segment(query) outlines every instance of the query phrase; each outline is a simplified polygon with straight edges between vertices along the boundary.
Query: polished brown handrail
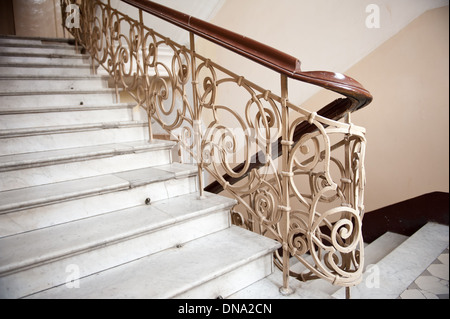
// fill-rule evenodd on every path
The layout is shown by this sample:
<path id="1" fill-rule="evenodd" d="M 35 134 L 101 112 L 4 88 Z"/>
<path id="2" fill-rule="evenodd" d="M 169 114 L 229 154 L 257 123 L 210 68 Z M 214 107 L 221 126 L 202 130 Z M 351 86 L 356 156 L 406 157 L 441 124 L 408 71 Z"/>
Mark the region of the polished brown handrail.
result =
<path id="1" fill-rule="evenodd" d="M 372 100 L 372 96 L 360 83 L 353 79 L 342 74 L 324 71 L 311 71 L 305 72 L 301 70 L 301 62 L 296 58 L 283 52 L 247 37 L 230 31 L 186 14 L 153 2 L 145 0 L 122 0 L 122 1 L 181 28 L 241 55 L 249 59 L 290 78 L 314 85 L 342 94 L 353 101 L 348 106 L 348 111 L 352 112 L 361 108 L 369 104 Z"/>
<path id="2" fill-rule="evenodd" d="M 349 112 L 353 112 L 362 108 L 371 103 L 372 95 L 358 82 L 350 77 L 338 73 L 323 71 L 302 71 L 300 60 L 274 48 L 244 36 L 159 4 L 144 0 L 122 0 L 122 1 L 159 18 L 243 56 L 292 79 L 315 85 L 340 94 L 346 97 L 335 100 L 319 110 L 317 114 L 332 120 L 339 120 Z M 302 123 L 295 128 L 293 140 L 298 141 L 303 135 L 314 131 L 316 127 L 308 123 Z M 260 152 L 253 156 L 247 173 L 263 164 L 264 155 Z M 209 192 L 220 193 L 224 188 L 218 181 L 214 181 L 204 189 Z M 281 154 L 281 138 L 272 144 L 273 156 L 278 158 Z M 245 174 L 239 178 L 232 178 L 228 175 L 222 176 L 226 181 L 233 184 L 244 178 Z M 242 163 L 235 167 L 235 171 L 241 171 L 246 163 Z"/>

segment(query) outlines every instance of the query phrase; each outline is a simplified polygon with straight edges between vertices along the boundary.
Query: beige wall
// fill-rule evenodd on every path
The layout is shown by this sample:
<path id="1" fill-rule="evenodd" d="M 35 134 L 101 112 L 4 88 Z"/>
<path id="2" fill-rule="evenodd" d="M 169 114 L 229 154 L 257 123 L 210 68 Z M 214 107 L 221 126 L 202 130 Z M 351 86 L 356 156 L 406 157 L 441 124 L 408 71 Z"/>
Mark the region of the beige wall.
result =
<path id="1" fill-rule="evenodd" d="M 63 37 L 63 33 L 61 25 L 61 11 L 59 3 L 59 0 L 13 0 L 15 28 L 17 36 L 34 37 L 47 37 L 54 38 Z"/>
<path id="2" fill-rule="evenodd" d="M 368 147 L 366 160 L 367 170 L 366 209 L 369 211 L 433 191 L 449 192 L 449 12 L 449 6 L 429 11 L 421 16 L 346 72 L 346 74 L 359 80 L 374 96 L 373 104 L 353 115 L 354 122 L 367 128 Z M 306 103 L 323 105 L 330 97 L 322 91 Z"/>
<path id="3" fill-rule="evenodd" d="M 296 57 L 301 61 L 303 70 L 307 71 L 320 70 L 344 73 L 352 66 L 402 29 L 425 11 L 448 4 L 449 0 L 330 0 L 310 1 L 288 0 L 226 0 L 224 5 L 211 22 L 225 28 L 269 45 Z M 246 77 L 258 84 L 275 92 L 279 92 L 279 78 L 274 72 L 268 71 L 229 51 L 199 40 L 197 47 L 199 52 Z M 294 104 L 301 104 L 320 90 L 314 86 L 295 84 L 291 81 L 289 98 Z M 367 6 L 376 3 L 380 11 L 380 28 L 367 28 L 366 21 L 370 13 L 366 12 Z"/>

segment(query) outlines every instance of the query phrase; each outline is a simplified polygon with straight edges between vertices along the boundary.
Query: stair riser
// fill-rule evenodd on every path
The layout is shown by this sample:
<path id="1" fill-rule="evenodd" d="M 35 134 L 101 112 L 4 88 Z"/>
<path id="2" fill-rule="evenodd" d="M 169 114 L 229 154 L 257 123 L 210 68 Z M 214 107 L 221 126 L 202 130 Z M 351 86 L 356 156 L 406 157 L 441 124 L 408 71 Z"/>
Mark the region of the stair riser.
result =
<path id="1" fill-rule="evenodd" d="M 192 176 L 178 179 L 157 182 L 138 187 L 128 189 L 114 192 L 102 193 L 100 192 L 92 196 L 79 198 L 66 201 L 61 201 L 42 206 L 31 208 L 13 209 L 8 212 L 0 212 L 0 237 L 6 236 L 51 226 L 102 214 L 118 210 L 125 209 L 143 204 L 147 198 L 151 198 L 152 202 L 195 192 L 197 191 L 197 176 Z"/>
<path id="2" fill-rule="evenodd" d="M 170 163 L 170 150 L 157 151 L 141 153 L 134 153 L 114 156 L 108 155 L 110 157 L 83 161 L 83 158 L 79 161 L 26 169 L 24 168 L 12 171 L 4 172 L 0 172 L 0 191 L 10 190 L 53 183 L 60 182 L 106 174 L 149 167 L 154 166 L 168 164 Z"/>
<path id="3" fill-rule="evenodd" d="M 5 80 L 0 79 L 0 84 L 1 92 L 33 92 L 64 91 L 91 90 L 108 88 L 108 82 L 99 78 L 93 79 L 81 79 L 65 80 L 61 79 L 29 80 L 5 79 Z"/>
<path id="4" fill-rule="evenodd" d="M 15 47 L 0 47 L 0 54 L 13 56 L 18 55 L 72 55 L 76 55 L 77 53 L 74 47 L 52 48 L 44 48 L 46 47 L 38 48 Z"/>
<path id="5" fill-rule="evenodd" d="M 35 67 L 31 66 L 27 67 L 0 66 L 0 73 L 4 76 L 56 76 L 54 77 L 63 76 L 71 76 L 90 75 L 92 72 L 92 68 L 83 65 L 76 68 L 70 67 L 52 67 L 46 68 L 40 67 Z"/>
<path id="6" fill-rule="evenodd" d="M 36 57 L 22 57 L 0 56 L 0 65 L 29 65 L 42 64 L 46 64 L 54 66 L 68 66 L 81 65 L 89 63 L 89 59 L 84 56 L 69 58 L 62 58 L 54 57 L 56 58 Z"/>
<path id="7" fill-rule="evenodd" d="M 112 109 L 66 112 L 62 109 L 61 112 L 37 113 L 3 115 L 0 116 L 0 127 L 3 129 L 16 129 L 38 127 L 46 127 L 58 125 L 75 125 L 80 123 L 89 124 L 115 122 L 131 121 L 135 120 L 131 108 L 124 108 L 118 109 L 112 108 Z"/>
<path id="8" fill-rule="evenodd" d="M 97 273 L 115 266 L 132 261 L 187 242 L 227 228 L 229 224 L 229 209 L 213 213 L 154 231 L 145 235 L 94 250 L 87 251 L 83 253 L 13 274 L 0 279 L 0 298 L 19 298 L 54 286 L 63 285 L 73 279 L 72 266 L 78 267 L 80 278 Z M 66 285 L 63 289 L 69 289 Z"/>
<path id="9" fill-rule="evenodd" d="M 97 104 L 104 105 L 116 103 L 116 94 L 110 90 L 100 92 L 85 92 L 81 93 L 77 92 L 70 92 L 71 94 L 53 93 L 55 94 L 40 94 L 0 96 L 0 105 L 4 107 L 32 107 L 33 105 L 40 106 L 56 107 L 61 106 L 79 106 Z"/>
<path id="10" fill-rule="evenodd" d="M 270 275 L 273 271 L 273 261 L 272 254 L 268 254 L 261 257 L 223 275 L 206 282 L 196 287 L 189 289 L 189 291 L 181 293 L 175 296 L 170 295 L 164 298 L 187 299 L 216 299 L 219 297 L 226 298 L 231 295 Z M 260 311 L 264 311 L 262 307 Z"/>
<path id="11" fill-rule="evenodd" d="M 122 127 L 109 129 L 91 130 L 77 132 L 54 134 L 25 136 L 0 139 L 0 147 L 3 155 L 8 155 L 42 151 L 81 147 L 115 143 L 128 142 L 142 140 L 148 140 L 148 127 L 141 125 L 136 127 Z"/>

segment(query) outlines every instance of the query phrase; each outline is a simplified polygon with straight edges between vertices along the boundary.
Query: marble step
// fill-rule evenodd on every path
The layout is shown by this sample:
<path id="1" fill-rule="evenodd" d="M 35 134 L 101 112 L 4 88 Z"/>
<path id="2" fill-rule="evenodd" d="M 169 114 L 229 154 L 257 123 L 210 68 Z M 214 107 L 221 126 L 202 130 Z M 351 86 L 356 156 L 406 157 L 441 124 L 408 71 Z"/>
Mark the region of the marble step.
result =
<path id="1" fill-rule="evenodd" d="M 144 122 L 148 121 L 146 111 L 141 108 L 136 108 L 136 104 L 121 103 L 119 104 L 106 104 L 74 106 L 66 105 L 68 106 L 28 106 L 0 107 L 0 127 L 4 130 L 22 129 L 36 127 L 43 127 L 54 126 L 55 124 L 74 125 L 81 123 L 86 124 L 92 124 L 106 122 L 137 121 Z"/>
<path id="2" fill-rule="evenodd" d="M 106 81 L 110 80 L 109 74 L 93 74 L 85 75 L 81 74 L 67 75 L 63 74 L 47 75 L 16 75 L 0 74 L 0 79 L 5 80 L 10 80 L 8 79 L 15 80 L 85 80 L 94 79 Z"/>
<path id="3" fill-rule="evenodd" d="M 56 91 L 52 90 L 37 92 L 33 92 L 30 87 L 28 92 L 13 92 L 9 93 L 5 92 L 0 92 L 0 109 L 9 108 L 18 108 L 25 107 L 29 108 L 34 107 L 49 107 L 72 106 L 76 105 L 81 106 L 93 104 L 98 104 L 102 105 L 120 103 L 117 99 L 115 90 L 113 89 L 65 90 Z"/>
<path id="4" fill-rule="evenodd" d="M 0 74 L 7 76 L 60 76 L 62 75 L 67 76 L 88 75 L 92 74 L 92 68 L 89 64 L 71 65 L 65 65 L 39 64 L 34 65 L 30 64 L 28 65 L 0 65 Z"/>
<path id="5" fill-rule="evenodd" d="M 229 211 L 236 201 L 208 193 L 204 199 L 199 199 L 197 192 L 156 202 L 149 205 L 143 205 L 98 216 L 0 239 L 0 298 L 18 298 L 57 286 L 66 284 L 68 275 L 67 270 L 70 265 L 75 265 L 80 271 L 78 275 L 82 278 L 157 253 L 161 251 L 225 229 L 230 226 Z M 47 240 L 53 238 L 58 240 Z"/>
<path id="6" fill-rule="evenodd" d="M 42 45 L 42 43 L 40 40 L 34 39 L 24 39 L 12 37 L 0 37 L 0 45 Z"/>
<path id="7" fill-rule="evenodd" d="M 397 299 L 422 273 L 449 245 L 449 226 L 432 223 L 428 223 L 420 229 L 389 254 L 373 266 L 370 270 L 365 272 L 362 283 L 351 289 L 351 297 L 354 299 Z M 345 298 L 345 291 L 341 289 L 332 295 L 334 298 L 341 299 Z"/>
<path id="8" fill-rule="evenodd" d="M 26 106 L 28 107 L 36 105 L 43 106 L 57 106 L 74 105 L 97 104 L 118 103 L 115 90 L 107 88 L 98 89 L 70 90 L 48 90 L 34 91 L 33 88 L 28 88 L 28 91 L 14 92 L 0 92 L 0 103 L 1 107 L 17 107 Z"/>
<path id="9" fill-rule="evenodd" d="M 191 241 L 186 243 L 117 267 L 80 279 L 78 288 L 71 289 L 69 285 L 62 285 L 31 296 L 30 298 L 52 299 L 65 298 L 81 298 L 85 299 L 94 298 L 110 299 L 133 298 L 149 299 L 190 298 L 210 298 L 225 297 L 242 288 L 270 274 L 273 268 L 272 259 L 272 252 L 279 248 L 279 244 L 269 239 L 237 227 L 231 227 Z"/>
<path id="10" fill-rule="evenodd" d="M 167 164 L 171 163 L 171 149 L 175 146 L 174 142 L 156 141 L 152 143 L 145 141 L 130 142 L 101 145 L 69 149 L 11 155 L 7 156 L 0 156 L 0 191 L 4 191 L 61 182 L 100 175 L 149 167 Z"/>
<path id="11" fill-rule="evenodd" d="M 25 37 L 18 37 L 0 36 L 0 46 L 10 46 L 33 47 L 73 47 L 72 40 L 56 38 L 47 38 Z"/>
<path id="12" fill-rule="evenodd" d="M 137 121 L 129 121 L 127 122 L 119 122 L 99 123 L 75 125 L 30 128 L 7 130 L 0 130 L 0 147 L 3 155 L 8 155 L 56 150 L 67 148 L 74 148 L 108 144 L 112 141 L 117 143 L 130 142 L 142 140 L 148 140 L 148 124 Z"/>
<path id="13" fill-rule="evenodd" d="M 82 91 L 97 90 L 108 89 L 108 83 L 107 79 L 97 77 L 89 78 L 48 78 L 44 78 L 16 79 L 12 78 L 2 79 L 0 75 L 0 92 L 9 93 L 13 94 L 17 92 L 19 94 L 22 92 L 44 92 L 65 91 L 63 92 L 80 90 Z"/>
<path id="14" fill-rule="evenodd" d="M 0 55 L 8 56 L 69 56 L 80 55 L 76 50 L 75 46 L 55 47 L 26 47 L 12 46 L 8 47 L 4 46 L 0 46 Z"/>
<path id="15" fill-rule="evenodd" d="M 88 54 L 80 52 L 80 48 L 77 49 L 74 45 L 33 45 L 29 46 L 19 45 L 0 45 L 0 57 L 21 58 L 55 58 L 62 59 L 60 58 L 71 59 L 81 59 L 87 60 L 91 57 Z"/>
<path id="16" fill-rule="evenodd" d="M 280 294 L 279 289 L 283 285 L 282 272 L 277 268 L 271 276 L 231 296 L 230 299 L 322 299 L 333 299 L 332 295 L 342 288 L 324 280 L 314 280 L 303 282 L 290 278 L 290 286 L 293 290 L 292 295 L 284 296 Z M 364 271 L 381 260 L 383 258 L 404 242 L 409 237 L 402 235 L 389 232 L 381 236 L 370 244 L 365 247 L 365 262 Z M 308 269 L 296 259 L 291 258 L 291 270 L 297 273 L 301 273 Z M 312 259 L 309 255 L 305 259 L 312 264 Z"/>
<path id="17" fill-rule="evenodd" d="M 196 166 L 176 163 L 127 171 L 96 176 L 57 183 L 0 192 L 0 238 L 33 230 L 52 226 L 144 204 L 148 198 L 153 202 L 190 193 L 197 191 L 198 180 L 197 176 L 198 170 Z"/>
<path id="18" fill-rule="evenodd" d="M 85 55 L 76 55 L 68 57 L 58 57 L 54 56 L 46 57 L 22 56 L 8 56 L 0 55 L 0 65 L 14 66 L 39 65 L 51 65 L 52 67 L 63 66 L 74 67 L 78 67 L 84 65 L 89 65 L 90 57 Z"/>

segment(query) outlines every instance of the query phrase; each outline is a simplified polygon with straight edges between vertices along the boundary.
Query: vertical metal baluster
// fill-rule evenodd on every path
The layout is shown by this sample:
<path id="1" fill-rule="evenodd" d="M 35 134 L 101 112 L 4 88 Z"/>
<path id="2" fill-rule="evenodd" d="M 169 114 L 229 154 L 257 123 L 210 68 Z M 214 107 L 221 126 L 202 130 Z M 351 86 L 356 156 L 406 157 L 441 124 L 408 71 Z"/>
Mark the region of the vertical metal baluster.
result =
<path id="1" fill-rule="evenodd" d="M 345 191 L 346 204 L 354 208 L 356 203 L 353 202 L 354 197 L 353 190 L 353 186 L 351 172 L 352 162 L 351 164 L 352 157 L 350 145 L 351 142 L 349 133 L 345 138 L 345 160 L 344 158 L 345 164 L 345 179 L 350 182 L 346 184 L 346 193 Z M 345 299 L 351 299 L 351 287 L 345 287 Z M 345 123 L 351 125 L 351 114 L 347 113 L 344 119 Z M 348 240 L 352 241 L 354 240 L 353 236 Z M 347 216 L 342 216 L 346 218 Z M 350 259 L 348 262 L 350 263 Z"/>
<path id="2" fill-rule="evenodd" d="M 289 183 L 289 154 L 292 143 L 291 143 L 289 135 L 289 109 L 287 105 L 288 97 L 288 79 L 286 75 L 281 75 L 281 87 L 282 109 L 282 185 L 282 206 L 278 208 L 281 209 L 283 214 L 281 227 L 282 231 L 283 241 L 282 245 L 283 251 L 283 285 L 280 289 L 280 292 L 284 295 L 290 295 L 293 291 L 289 286 L 290 259 L 290 255 L 288 241 L 290 218 L 290 214 Z"/>
<path id="3" fill-rule="evenodd" d="M 344 161 L 345 165 L 345 169 L 346 191 L 344 195 L 345 195 L 346 203 L 347 204 L 354 208 L 356 208 L 351 201 L 353 200 L 352 184 L 351 167 L 352 167 L 351 162 L 352 159 L 351 152 L 350 142 L 351 144 L 350 135 L 351 134 L 348 134 L 344 137 L 345 141 L 345 149 L 344 147 L 345 156 Z M 344 118 L 345 123 L 346 123 L 350 125 L 351 123 L 351 118 L 349 113 L 347 113 Z"/>
<path id="4" fill-rule="evenodd" d="M 153 133 L 151 121 L 152 119 L 150 105 L 151 107 L 150 101 L 146 101 L 149 95 L 149 84 L 148 69 L 145 43 L 144 39 L 145 37 L 144 32 L 144 28 L 143 11 L 139 8 L 139 16 L 140 34 L 139 34 L 141 43 L 142 59 L 137 51 L 137 64 L 139 65 L 142 61 L 144 73 L 145 97 L 144 103 L 147 109 L 148 121 L 148 126 L 149 142 L 153 142 L 154 138 Z M 139 70 L 139 67 L 136 69 Z M 157 52 L 154 53 L 157 54 Z"/>
<path id="5" fill-rule="evenodd" d="M 197 154 L 198 180 L 199 178 L 199 198 L 202 199 L 205 197 L 204 192 L 203 173 L 201 155 L 201 142 L 202 134 L 201 129 L 202 123 L 201 118 L 202 114 L 197 94 L 197 87 L 196 68 L 195 45 L 195 35 L 190 31 L 190 47 L 191 63 L 193 102 L 194 117 L 193 122 L 194 138 L 194 142 L 197 148 L 196 150 Z"/>
<path id="6" fill-rule="evenodd" d="M 65 5 L 63 1 L 64 0 L 60 0 L 60 4 L 61 18 L 61 22 L 63 34 L 63 38 L 66 38 L 66 28 L 65 26 L 66 22 L 65 9 Z"/>

